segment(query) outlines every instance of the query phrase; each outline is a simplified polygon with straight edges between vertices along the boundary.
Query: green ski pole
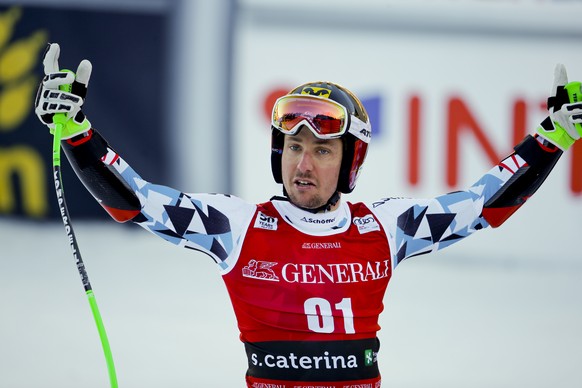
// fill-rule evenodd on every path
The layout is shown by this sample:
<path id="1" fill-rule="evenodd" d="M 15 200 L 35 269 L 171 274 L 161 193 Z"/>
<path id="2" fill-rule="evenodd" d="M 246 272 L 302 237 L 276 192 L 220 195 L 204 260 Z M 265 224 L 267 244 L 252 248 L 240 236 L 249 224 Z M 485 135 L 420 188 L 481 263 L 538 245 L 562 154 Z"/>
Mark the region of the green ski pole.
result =
<path id="1" fill-rule="evenodd" d="M 53 121 L 55 125 L 53 141 L 53 152 L 52 156 L 53 164 L 53 176 L 58 204 L 60 213 L 76 264 L 79 273 L 84 287 L 97 328 L 101 342 L 107 366 L 111 388 L 117 388 L 118 386 L 114 362 L 106 331 L 102 319 L 81 255 L 71 221 L 66 203 L 62 181 L 60 157 L 61 153 L 60 142 L 61 144 L 61 134 L 67 119 L 65 114 L 60 113 L 53 116 Z M 61 89 L 70 93 L 71 85 L 65 85 Z"/>

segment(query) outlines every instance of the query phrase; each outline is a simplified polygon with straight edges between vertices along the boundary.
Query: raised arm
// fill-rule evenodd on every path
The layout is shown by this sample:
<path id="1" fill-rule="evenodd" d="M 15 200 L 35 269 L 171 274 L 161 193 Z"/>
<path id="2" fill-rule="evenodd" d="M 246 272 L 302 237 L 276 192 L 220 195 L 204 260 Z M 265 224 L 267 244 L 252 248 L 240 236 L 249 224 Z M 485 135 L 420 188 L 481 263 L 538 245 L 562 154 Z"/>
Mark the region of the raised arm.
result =
<path id="1" fill-rule="evenodd" d="M 370 205 L 387 231 L 395 265 L 406 258 L 444 248 L 488 226 L 497 227 L 501 225 L 534 194 L 547 177 L 561 156 L 582 134 L 582 95 L 579 81 L 568 83 L 565 70 L 562 65 L 558 65 L 555 72 L 553 94 L 548 100 L 549 116 L 540 124 L 535 135 L 529 135 L 514 148 L 514 152 L 489 171 L 467 190 L 450 193 L 431 199 L 386 198 Z"/>
<path id="2" fill-rule="evenodd" d="M 234 251 L 239 235 L 254 212 L 255 206 L 229 195 L 187 194 L 169 187 L 153 184 L 143 179 L 112 149 L 104 138 L 94 129 L 81 111 L 84 101 L 91 72 L 91 62 L 82 61 L 76 74 L 59 71 L 58 60 L 60 48 L 57 44 L 51 44 L 45 54 L 44 65 L 46 75 L 39 89 L 35 103 L 37 116 L 53 131 L 52 116 L 57 113 L 67 113 L 68 121 L 64 124 L 62 147 L 74 171 L 88 190 L 108 213 L 118 222 L 133 221 L 154 234 L 176 245 L 206 253 L 225 269 L 228 265 L 228 259 Z M 72 84 L 71 93 L 61 91 L 59 86 Z"/>

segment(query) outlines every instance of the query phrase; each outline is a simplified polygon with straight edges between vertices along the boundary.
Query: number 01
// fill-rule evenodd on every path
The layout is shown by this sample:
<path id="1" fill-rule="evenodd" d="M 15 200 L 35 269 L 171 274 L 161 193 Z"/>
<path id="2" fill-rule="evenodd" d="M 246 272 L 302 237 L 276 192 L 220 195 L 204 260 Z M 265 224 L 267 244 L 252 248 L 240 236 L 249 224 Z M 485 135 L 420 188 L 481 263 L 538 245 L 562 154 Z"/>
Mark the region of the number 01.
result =
<path id="1" fill-rule="evenodd" d="M 306 300 L 304 304 L 304 311 L 307 317 L 308 327 L 311 331 L 319 333 L 333 333 L 335 329 L 334 324 L 334 320 L 331 303 L 325 299 L 314 297 Z M 351 303 L 351 298 L 344 298 L 339 303 L 335 304 L 335 308 L 343 314 L 345 334 L 355 334 L 352 308 Z"/>

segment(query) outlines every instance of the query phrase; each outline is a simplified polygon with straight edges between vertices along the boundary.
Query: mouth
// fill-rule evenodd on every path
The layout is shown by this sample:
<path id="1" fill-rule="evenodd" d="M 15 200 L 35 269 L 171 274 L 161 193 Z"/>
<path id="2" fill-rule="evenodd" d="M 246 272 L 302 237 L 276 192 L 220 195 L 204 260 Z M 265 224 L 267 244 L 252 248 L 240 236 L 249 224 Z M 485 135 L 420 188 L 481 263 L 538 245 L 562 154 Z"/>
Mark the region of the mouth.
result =
<path id="1" fill-rule="evenodd" d="M 296 179 L 295 181 L 294 179 L 294 185 L 301 188 L 313 187 L 316 185 L 312 182 L 307 180 L 300 179 Z"/>

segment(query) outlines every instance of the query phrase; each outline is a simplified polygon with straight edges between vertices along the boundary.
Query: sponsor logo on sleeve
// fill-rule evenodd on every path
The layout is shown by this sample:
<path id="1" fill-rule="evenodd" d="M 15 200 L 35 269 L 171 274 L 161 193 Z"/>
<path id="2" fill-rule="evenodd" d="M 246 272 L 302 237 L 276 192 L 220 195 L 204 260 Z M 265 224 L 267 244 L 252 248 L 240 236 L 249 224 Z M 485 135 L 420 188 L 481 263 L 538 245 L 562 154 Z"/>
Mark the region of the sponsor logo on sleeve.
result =
<path id="1" fill-rule="evenodd" d="M 363 217 L 357 217 L 353 219 L 353 224 L 356 225 L 360 234 L 363 234 L 374 231 L 379 231 L 381 228 L 371 213 Z"/>

